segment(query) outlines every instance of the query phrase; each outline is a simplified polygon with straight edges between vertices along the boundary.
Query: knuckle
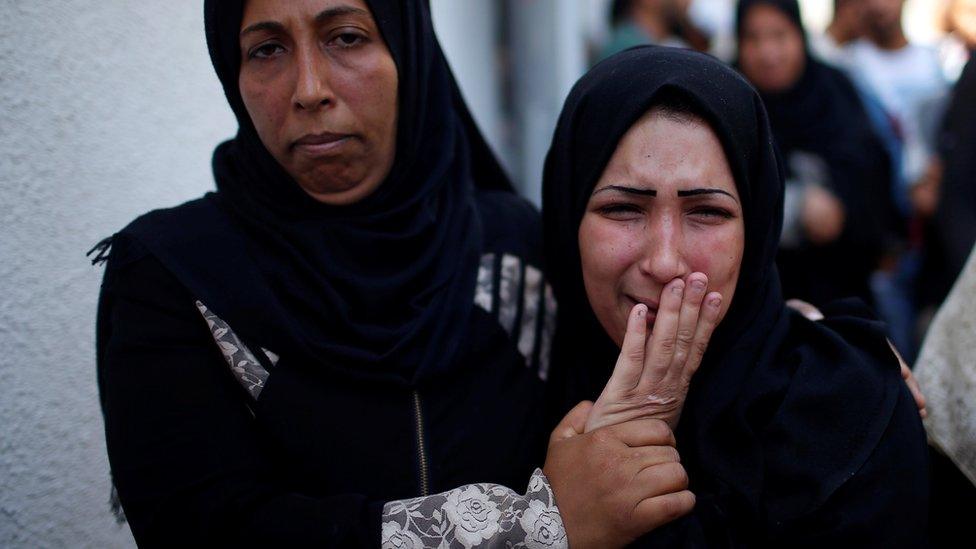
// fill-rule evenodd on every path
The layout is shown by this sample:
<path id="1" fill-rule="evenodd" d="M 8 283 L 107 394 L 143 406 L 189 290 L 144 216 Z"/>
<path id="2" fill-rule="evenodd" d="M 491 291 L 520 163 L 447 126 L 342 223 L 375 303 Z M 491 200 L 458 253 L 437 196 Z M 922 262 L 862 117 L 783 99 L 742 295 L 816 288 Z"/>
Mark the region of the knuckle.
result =
<path id="1" fill-rule="evenodd" d="M 643 361 L 644 353 L 643 346 L 636 345 L 629 349 L 628 349 L 625 355 L 627 360 L 632 363 L 640 363 Z"/>
<path id="2" fill-rule="evenodd" d="M 666 354 L 671 354 L 674 352 L 676 344 L 674 340 L 670 339 L 665 339 L 660 345 L 661 351 Z"/>
<path id="3" fill-rule="evenodd" d="M 611 444 L 614 439 L 612 432 L 614 428 L 606 428 L 598 429 L 592 432 L 592 439 L 595 445 L 602 446 L 607 446 Z"/>
<path id="4" fill-rule="evenodd" d="M 678 341 L 683 343 L 687 343 L 692 341 L 695 332 L 691 329 L 686 328 L 682 328 L 677 331 L 676 337 Z"/>
<path id="5" fill-rule="evenodd" d="M 707 350 L 708 344 L 708 340 L 702 340 L 695 343 L 694 348 L 695 353 L 699 356 L 703 356 Z"/>

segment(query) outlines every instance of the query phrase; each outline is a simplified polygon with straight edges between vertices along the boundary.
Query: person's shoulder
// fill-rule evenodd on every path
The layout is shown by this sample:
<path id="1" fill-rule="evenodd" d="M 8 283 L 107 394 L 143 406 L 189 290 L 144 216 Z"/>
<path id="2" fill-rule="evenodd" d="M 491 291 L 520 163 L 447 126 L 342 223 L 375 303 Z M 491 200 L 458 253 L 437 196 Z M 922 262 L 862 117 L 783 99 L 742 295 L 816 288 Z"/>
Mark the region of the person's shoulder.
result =
<path id="1" fill-rule="evenodd" d="M 882 379 L 893 380 L 900 379 L 900 365 L 887 338 L 885 325 L 864 302 L 855 297 L 831 302 L 819 308 L 823 318 L 816 320 L 807 319 L 799 312 L 789 309 L 790 321 L 789 335 L 784 346 L 780 349 L 781 357 L 789 356 L 813 364 L 830 364 L 829 369 L 814 365 L 809 372 L 814 378 L 838 376 L 838 380 L 871 379 L 878 383 Z"/>
<path id="2" fill-rule="evenodd" d="M 115 233 L 98 244 L 94 250 L 98 252 L 92 263 L 106 265 L 105 283 L 115 280 L 121 272 L 148 269 L 148 273 L 160 273 L 164 271 L 156 252 L 161 247 L 173 246 L 180 242 L 190 242 L 196 239 L 223 214 L 208 195 L 171 207 L 158 209 L 147 212 L 137 217 Z"/>
<path id="3" fill-rule="evenodd" d="M 541 264 L 542 238 L 542 229 L 541 216 L 537 208 L 530 202 L 516 193 L 497 190 L 478 190 L 475 195 L 477 206 L 483 229 L 483 248 L 485 253 L 496 253 L 518 255 L 533 263 Z"/>
<path id="4" fill-rule="evenodd" d="M 156 209 L 140 215 L 119 231 L 119 234 L 126 234 L 154 238 L 164 238 L 167 234 L 193 229 L 199 222 L 208 220 L 220 215 L 219 210 L 209 194 L 172 207 Z"/>

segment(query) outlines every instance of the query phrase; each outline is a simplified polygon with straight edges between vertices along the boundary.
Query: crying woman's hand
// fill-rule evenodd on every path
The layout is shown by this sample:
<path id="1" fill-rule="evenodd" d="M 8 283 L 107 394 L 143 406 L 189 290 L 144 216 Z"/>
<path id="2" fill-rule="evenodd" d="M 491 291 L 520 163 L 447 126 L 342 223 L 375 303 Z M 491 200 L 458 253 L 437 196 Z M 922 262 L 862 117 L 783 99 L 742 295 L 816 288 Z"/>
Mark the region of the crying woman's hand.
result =
<path id="1" fill-rule="evenodd" d="M 592 409 L 585 426 L 586 431 L 642 418 L 653 418 L 663 420 L 673 429 L 677 426 L 691 379 L 700 364 L 718 319 L 722 297 L 717 291 L 706 294 L 708 280 L 704 273 L 694 273 L 686 280 L 676 279 L 667 284 L 662 293 L 652 332 L 648 335 L 647 306 L 639 303 L 631 310 L 621 351 L 610 379 Z"/>

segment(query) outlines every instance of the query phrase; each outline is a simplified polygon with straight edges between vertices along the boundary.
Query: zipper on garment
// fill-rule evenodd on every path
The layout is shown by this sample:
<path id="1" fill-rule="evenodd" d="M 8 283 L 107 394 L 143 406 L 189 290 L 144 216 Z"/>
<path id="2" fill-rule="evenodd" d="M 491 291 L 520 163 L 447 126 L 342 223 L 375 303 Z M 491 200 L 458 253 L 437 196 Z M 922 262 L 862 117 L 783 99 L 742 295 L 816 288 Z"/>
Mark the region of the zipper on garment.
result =
<path id="1" fill-rule="evenodd" d="M 416 425 L 419 471 L 421 496 L 429 496 L 429 481 L 428 460 L 426 451 L 423 421 L 423 417 L 419 392 L 415 390 L 413 394 L 414 408 Z"/>

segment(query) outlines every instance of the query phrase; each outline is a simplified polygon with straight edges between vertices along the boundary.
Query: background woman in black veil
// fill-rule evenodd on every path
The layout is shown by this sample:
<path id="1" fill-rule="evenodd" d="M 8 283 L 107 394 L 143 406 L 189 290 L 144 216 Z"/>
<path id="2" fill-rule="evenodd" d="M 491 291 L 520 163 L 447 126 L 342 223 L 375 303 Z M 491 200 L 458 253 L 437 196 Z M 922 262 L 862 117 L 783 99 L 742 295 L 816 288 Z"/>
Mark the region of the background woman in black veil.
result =
<path id="1" fill-rule="evenodd" d="M 740 0 L 736 14 L 738 49 L 737 67 L 758 90 L 767 109 L 774 139 L 783 159 L 787 178 L 783 237 L 777 261 L 785 294 L 820 306 L 834 299 L 856 296 L 870 304 L 874 303 L 868 282 L 886 251 L 891 251 L 905 231 L 892 201 L 892 163 L 880 139 L 876 136 L 856 88 L 845 74 L 815 58 L 811 53 L 796 0 Z"/>

